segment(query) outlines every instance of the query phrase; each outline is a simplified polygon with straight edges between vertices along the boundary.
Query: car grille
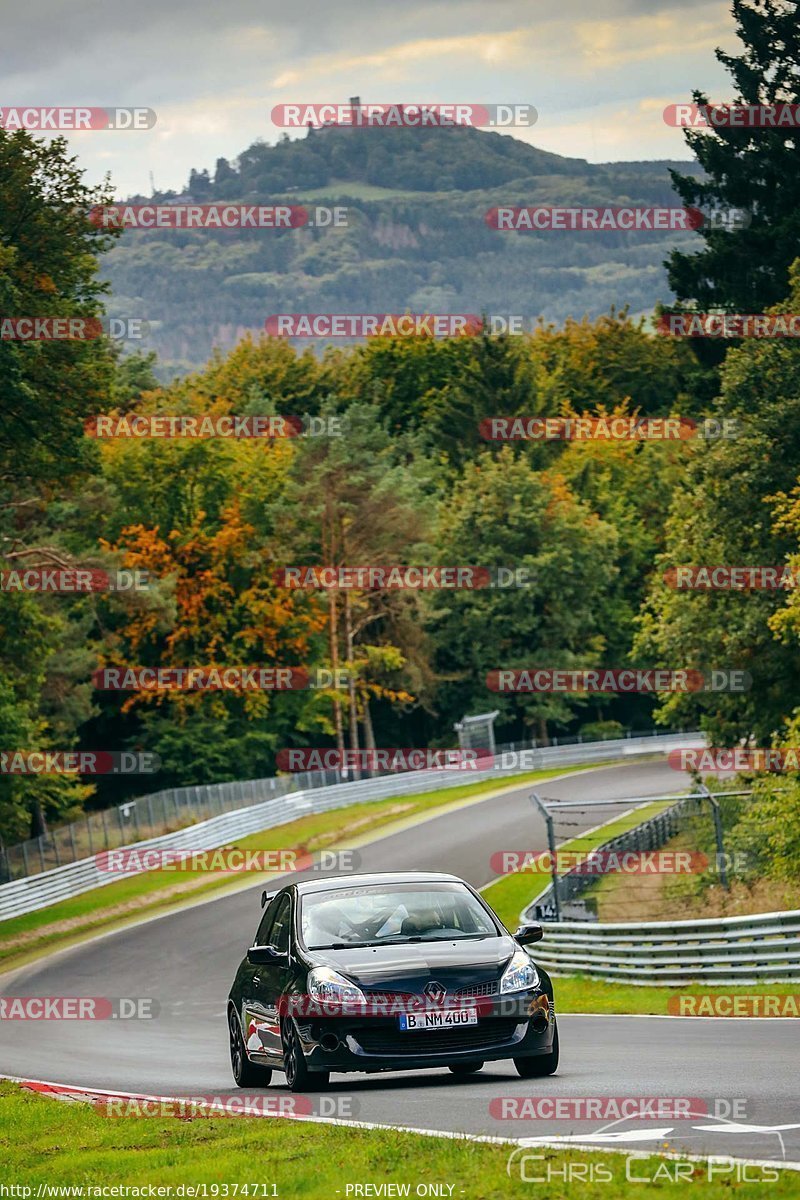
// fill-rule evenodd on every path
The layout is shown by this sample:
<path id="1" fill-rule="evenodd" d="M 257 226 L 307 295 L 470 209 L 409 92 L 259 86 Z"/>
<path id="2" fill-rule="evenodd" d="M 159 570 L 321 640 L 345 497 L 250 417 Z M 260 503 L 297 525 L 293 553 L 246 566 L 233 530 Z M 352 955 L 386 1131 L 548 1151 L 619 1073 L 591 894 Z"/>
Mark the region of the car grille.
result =
<path id="1" fill-rule="evenodd" d="M 499 981 L 493 980 L 485 983 L 462 987 L 456 991 L 456 995 L 461 998 L 474 997 L 484 997 L 497 995 L 499 990 Z"/>
<path id="2" fill-rule="evenodd" d="M 442 1054 L 453 1052 L 495 1047 L 511 1040 L 518 1023 L 518 1018 L 497 1018 L 483 1021 L 471 1026 L 459 1026 L 444 1030 L 427 1030 L 409 1033 L 390 1027 L 360 1027 L 353 1030 L 352 1035 L 367 1054 L 394 1056 L 410 1056 Z"/>
<path id="3" fill-rule="evenodd" d="M 420 998 L 414 994 L 406 992 L 399 992 L 392 990 L 378 991 L 372 990 L 370 991 L 364 991 L 365 998 L 369 1001 L 373 1001 L 377 1003 L 386 1002 L 390 1002 L 396 1005 L 406 1004 L 410 1006 Z"/>
<path id="4" fill-rule="evenodd" d="M 472 998 L 489 997 L 499 994 L 499 980 L 492 980 L 487 982 L 458 988 L 454 992 L 448 991 L 448 996 L 455 996 L 459 998 Z M 364 993 L 368 1000 L 378 1000 L 390 996 L 393 1002 L 411 1004 L 422 999 L 422 993 L 414 993 L 391 991 L 381 991 L 371 990 Z"/>

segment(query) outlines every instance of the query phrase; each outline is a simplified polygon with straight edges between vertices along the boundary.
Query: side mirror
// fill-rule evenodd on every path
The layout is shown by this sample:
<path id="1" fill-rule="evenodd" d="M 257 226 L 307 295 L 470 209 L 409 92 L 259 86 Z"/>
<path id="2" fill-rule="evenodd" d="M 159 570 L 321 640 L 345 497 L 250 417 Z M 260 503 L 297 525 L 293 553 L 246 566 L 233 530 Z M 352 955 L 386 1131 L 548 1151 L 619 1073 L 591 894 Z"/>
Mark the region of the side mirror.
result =
<path id="1" fill-rule="evenodd" d="M 265 945 L 263 946 L 252 946 L 247 953 L 247 958 L 250 963 L 255 964 L 269 964 L 278 965 L 282 963 L 288 962 L 288 954 L 278 950 L 274 945 Z"/>
<path id="2" fill-rule="evenodd" d="M 514 937 L 520 945 L 525 946 L 533 944 L 543 939 L 543 930 L 541 924 L 534 923 L 520 926 L 514 933 Z"/>

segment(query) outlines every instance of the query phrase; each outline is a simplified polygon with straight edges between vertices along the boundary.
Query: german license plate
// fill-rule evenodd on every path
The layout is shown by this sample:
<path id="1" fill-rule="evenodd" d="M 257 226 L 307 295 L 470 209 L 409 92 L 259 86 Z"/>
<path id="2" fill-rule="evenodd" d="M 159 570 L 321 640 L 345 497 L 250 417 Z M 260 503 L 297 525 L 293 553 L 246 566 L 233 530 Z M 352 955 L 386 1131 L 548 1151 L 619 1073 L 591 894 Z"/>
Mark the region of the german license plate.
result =
<path id="1" fill-rule="evenodd" d="M 399 1014 L 399 1027 L 401 1031 L 416 1031 L 432 1029 L 440 1029 L 468 1025 L 476 1025 L 478 1021 L 477 1011 L 473 1008 L 459 1008 L 457 1009 L 431 1010 L 418 1013 L 405 1013 Z"/>

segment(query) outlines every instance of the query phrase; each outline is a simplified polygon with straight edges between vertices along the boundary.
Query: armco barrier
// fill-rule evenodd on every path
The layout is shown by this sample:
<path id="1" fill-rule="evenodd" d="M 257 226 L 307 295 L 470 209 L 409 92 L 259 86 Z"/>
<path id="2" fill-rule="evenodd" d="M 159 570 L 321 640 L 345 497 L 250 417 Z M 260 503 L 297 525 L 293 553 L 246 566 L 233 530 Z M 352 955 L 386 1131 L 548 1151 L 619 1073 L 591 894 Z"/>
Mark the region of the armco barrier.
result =
<path id="1" fill-rule="evenodd" d="M 273 797 L 152 839 L 128 843 L 142 849 L 209 850 L 250 834 L 281 825 L 303 816 L 354 804 L 456 786 L 493 778 L 499 779 L 535 769 L 613 760 L 630 755 L 661 753 L 704 744 L 702 734 L 686 733 L 636 737 L 528 750 L 525 761 L 505 771 L 495 769 L 465 773 L 440 770 L 410 772 L 304 790 Z M 93 856 L 0 885 L 0 921 L 21 915 L 118 880 L 122 874 L 100 871 Z M 257 780 L 235 785 L 249 791 L 268 786 L 271 780 Z M 231 784 L 208 785 L 208 793 Z"/>
<path id="2" fill-rule="evenodd" d="M 800 910 L 728 918 L 613 924 L 581 922 L 544 923 L 545 937 L 535 951 L 535 962 L 558 975 L 580 975 L 608 981 L 637 985 L 674 985 L 695 982 L 721 986 L 800 982 Z"/>

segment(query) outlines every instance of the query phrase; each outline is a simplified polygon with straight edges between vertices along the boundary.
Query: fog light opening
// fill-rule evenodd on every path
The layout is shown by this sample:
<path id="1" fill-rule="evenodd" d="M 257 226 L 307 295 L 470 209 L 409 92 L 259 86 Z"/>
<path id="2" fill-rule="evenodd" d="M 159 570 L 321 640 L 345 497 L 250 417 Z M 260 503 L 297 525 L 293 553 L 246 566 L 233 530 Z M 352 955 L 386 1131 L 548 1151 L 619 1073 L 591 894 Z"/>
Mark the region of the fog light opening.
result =
<path id="1" fill-rule="evenodd" d="M 333 1052 L 339 1047 L 339 1039 L 334 1033 L 325 1033 L 320 1040 L 320 1044 L 323 1050 L 327 1052 Z"/>

